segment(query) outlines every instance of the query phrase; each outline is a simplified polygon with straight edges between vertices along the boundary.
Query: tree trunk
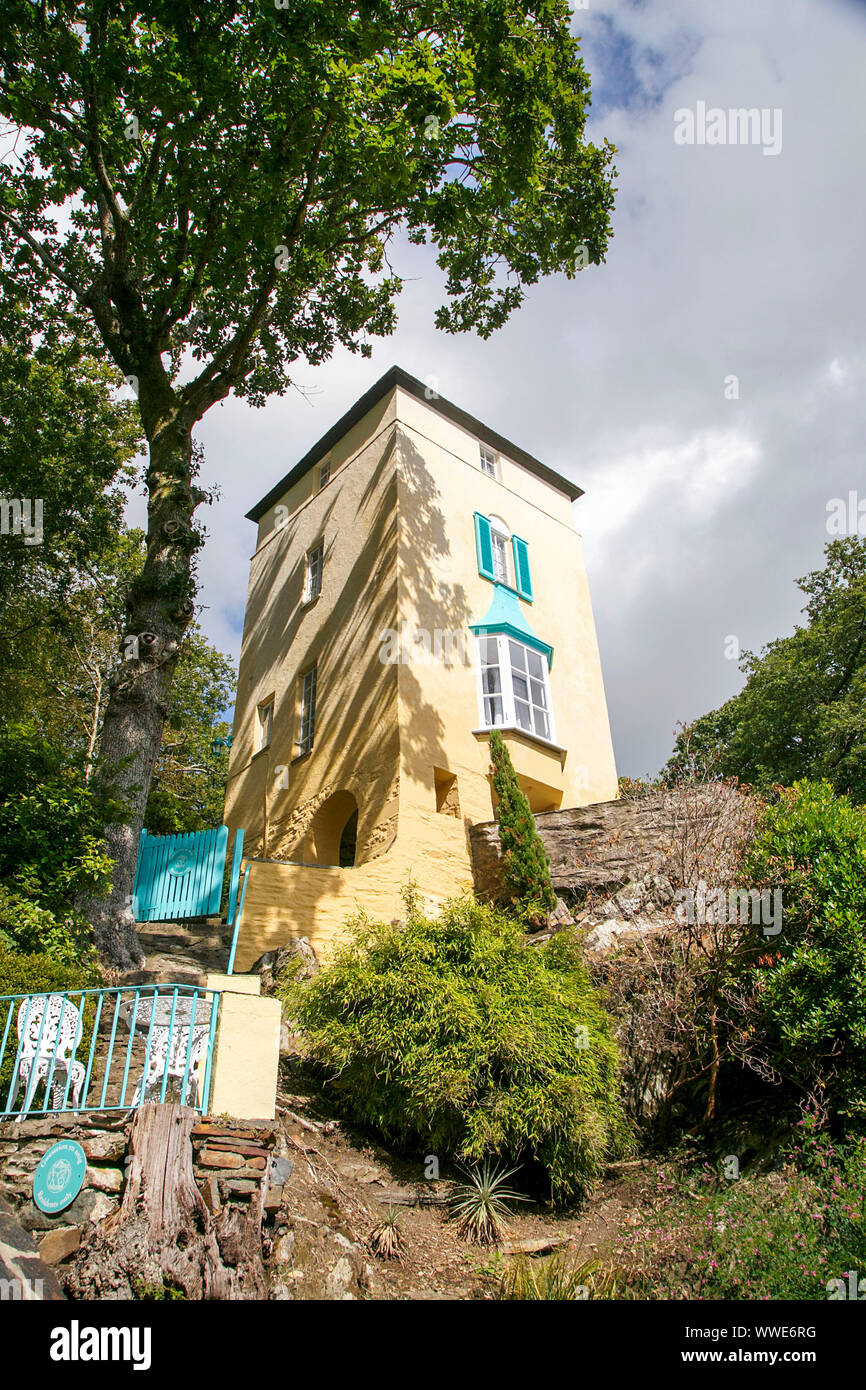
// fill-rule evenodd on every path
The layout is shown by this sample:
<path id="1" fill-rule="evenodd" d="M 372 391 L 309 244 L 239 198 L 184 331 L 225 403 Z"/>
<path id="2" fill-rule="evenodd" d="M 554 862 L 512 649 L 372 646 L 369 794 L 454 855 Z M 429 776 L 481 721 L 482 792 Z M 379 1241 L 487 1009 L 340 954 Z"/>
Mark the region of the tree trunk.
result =
<path id="1" fill-rule="evenodd" d="M 106 849 L 116 863 L 110 895 L 82 897 L 78 902 L 93 927 L 97 949 L 108 963 L 123 970 L 142 965 L 144 958 L 136 932 L 132 899 L 139 844 L 150 784 L 167 713 L 170 688 L 183 636 L 194 614 L 193 555 L 203 541 L 191 518 L 204 494 L 192 486 L 193 465 L 191 425 L 183 420 L 172 400 L 163 399 L 161 410 L 147 409 L 142 396 L 139 403 L 149 441 L 147 550 L 143 570 L 133 583 L 127 600 L 127 627 L 122 641 L 121 660 L 110 680 L 110 692 L 103 722 L 94 786 L 119 801 L 117 819 L 105 827 Z"/>
<path id="2" fill-rule="evenodd" d="M 137 1111 L 132 1127 L 126 1184 L 120 1209 L 101 1223 L 76 1258 L 64 1283 L 71 1296 L 82 1299 L 115 1299 L 171 1296 L 172 1290 L 190 1299 L 255 1299 L 267 1296 L 261 1242 L 262 1201 L 253 1199 L 243 1211 L 225 1208 L 216 1219 L 209 1212 L 194 1181 L 190 1133 L 199 1116 L 192 1109 L 175 1104 L 148 1104 Z"/>

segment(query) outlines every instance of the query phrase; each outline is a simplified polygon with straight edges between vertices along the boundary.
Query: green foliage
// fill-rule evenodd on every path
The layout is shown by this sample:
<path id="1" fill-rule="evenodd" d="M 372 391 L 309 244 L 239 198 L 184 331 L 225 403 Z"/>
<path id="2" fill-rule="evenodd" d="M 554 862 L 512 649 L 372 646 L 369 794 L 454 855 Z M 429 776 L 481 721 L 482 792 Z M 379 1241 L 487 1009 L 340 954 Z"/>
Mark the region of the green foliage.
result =
<path id="1" fill-rule="evenodd" d="M 626 1248 L 616 1252 L 627 1259 L 641 1288 L 637 1296 L 664 1299 L 699 1297 L 704 1300 L 823 1300 L 849 1297 L 847 1271 L 866 1271 L 866 1140 L 836 1144 L 804 1122 L 776 1169 L 770 1173 L 746 1172 L 729 1181 L 707 1163 L 678 1182 L 662 1171 L 651 1213 L 628 1237 Z M 677 1267 L 687 1269 L 686 1287 L 674 1272 Z"/>
<path id="2" fill-rule="evenodd" d="M 610 1024 L 597 992 L 591 986 L 576 943 L 564 932 L 542 946 L 531 945 L 513 919 L 466 897 L 450 902 L 436 920 L 428 920 L 411 901 L 405 926 L 377 924 L 361 917 L 352 924 L 351 936 L 330 965 L 307 982 L 283 987 L 290 1009 L 306 1033 L 305 1052 L 327 1072 L 329 1090 L 347 1115 L 403 1148 L 474 1162 L 495 1156 L 514 1163 L 537 1162 L 545 1171 L 555 1200 L 576 1199 L 591 1187 L 609 1156 L 624 1147 L 628 1134 L 618 1098 L 618 1058 Z"/>
<path id="3" fill-rule="evenodd" d="M 62 620 L 63 607 L 83 573 L 90 571 L 104 550 L 110 550 L 122 519 L 126 484 L 133 478 L 131 462 L 142 440 L 135 405 L 116 396 L 123 379 L 118 370 L 96 360 L 93 342 L 53 331 L 38 346 L 30 339 L 0 343 L 0 496 L 39 499 L 43 506 L 42 540 L 35 544 L 22 534 L 4 536 L 0 557 L 0 606 L 5 607 L 13 594 L 28 594 Z M 15 643 L 9 642 L 9 655 L 14 655 Z"/>
<path id="4" fill-rule="evenodd" d="M 90 927 L 82 915 L 71 908 L 64 914 L 56 913 L 38 905 L 34 898 L 11 890 L 0 883 L 0 944 L 23 953 L 39 953 L 64 966 L 77 966 L 95 959 L 95 952 L 90 941 Z"/>
<path id="5" fill-rule="evenodd" d="M 500 1281 L 499 1298 L 511 1301 L 584 1301 L 591 1297 L 602 1298 L 615 1296 L 616 1278 L 610 1271 L 604 1270 L 597 1259 L 580 1260 L 564 1252 L 557 1252 L 545 1259 L 521 1256 L 511 1260 Z"/>
<path id="6" fill-rule="evenodd" d="M 526 796 L 520 787 L 506 744 L 498 730 L 492 730 L 490 737 L 490 750 L 493 784 L 498 800 L 497 816 L 502 855 L 503 876 L 510 899 L 523 911 L 531 924 L 543 924 L 547 915 L 556 905 L 556 895 L 551 882 L 549 862 Z"/>
<path id="7" fill-rule="evenodd" d="M 148 799 L 144 825 L 154 835 L 191 833 L 222 823 L 228 763 L 227 749 L 213 751 L 213 742 L 230 734 L 230 725 L 218 717 L 233 700 L 235 671 L 231 661 L 209 643 L 196 624 L 186 633 L 171 690 L 169 710 Z"/>
<path id="8" fill-rule="evenodd" d="M 92 764 L 112 674 L 118 666 L 127 585 L 142 566 L 142 532 L 117 529 L 81 570 L 65 569 L 62 587 L 53 585 L 50 577 L 35 569 L 30 582 L 7 594 L 0 648 L 6 674 L 0 696 L 0 721 L 15 724 L 24 708 L 32 713 L 33 723 L 64 759 L 87 772 Z"/>
<path id="9" fill-rule="evenodd" d="M 15 994 L 84 989 L 100 986 L 101 979 L 98 967 L 93 960 L 81 962 L 63 962 L 43 953 L 10 951 L 0 942 L 0 996 Z"/>
<path id="10" fill-rule="evenodd" d="M 727 1300 L 782 1299 L 827 1300 L 829 1281 L 843 1278 L 850 1269 L 866 1272 L 866 1146 L 850 1144 L 837 1149 L 826 1137 L 815 1138 L 806 1133 L 801 1144 L 794 1144 L 780 1182 L 740 1179 L 712 1203 L 712 1223 L 708 1222 L 708 1241 L 699 1263 L 703 1273 L 702 1296 Z"/>
<path id="11" fill-rule="evenodd" d="M 106 808 L 59 752 L 29 726 L 20 723 L 0 730 L 0 875 L 10 887 L 64 918 L 76 892 L 105 888 L 113 865 L 101 847 L 101 829 Z"/>
<path id="12" fill-rule="evenodd" d="M 667 781 L 676 781 L 698 772 L 737 778 L 767 791 L 775 784 L 790 785 L 799 779 L 828 780 L 836 790 L 860 804 L 866 800 L 866 538 L 848 537 L 827 544 L 825 567 L 797 581 L 806 597 L 807 625 L 765 647 L 759 656 L 746 651 L 741 664 L 748 677 L 744 689 L 718 709 L 685 726 L 676 740 L 675 750 L 663 773 Z"/>
<path id="13" fill-rule="evenodd" d="M 420 11 L 397 1 L 371 6 L 344 0 L 285 8 L 239 0 L 220 11 L 102 0 L 52 7 L 50 23 L 28 0 L 8 0 L 4 16 L 2 116 L 25 131 L 19 156 L 6 172 L 0 247 L 0 284 L 9 296 L 92 311 L 107 349 L 125 372 L 139 373 L 144 392 L 166 353 L 172 380 L 191 360 L 202 364 L 199 376 L 182 388 L 192 420 L 234 387 L 260 405 L 270 392 L 284 393 L 298 358 L 321 363 L 338 344 L 369 354 L 368 336 L 392 332 L 401 280 L 384 266 L 384 244 L 403 225 L 414 243 L 435 243 L 449 301 L 437 313 L 437 326 L 451 332 L 474 328 L 485 336 L 502 324 L 539 277 L 603 260 L 611 230 L 613 148 L 584 138 L 590 88 L 565 0 L 548 0 L 542 11 L 522 0 L 446 0 Z M 34 253 L 22 230 L 46 249 L 50 262 Z M 48 208 L 73 209 L 73 217 L 49 217 Z M 102 284 L 111 275 L 111 305 Z"/>
<path id="14" fill-rule="evenodd" d="M 781 934 L 766 939 L 757 967 L 756 1020 L 776 1069 L 839 1114 L 866 1123 L 866 809 L 854 807 L 825 783 L 798 783 L 765 811 L 746 859 L 746 870 L 753 882 L 781 888 L 783 917 Z"/>

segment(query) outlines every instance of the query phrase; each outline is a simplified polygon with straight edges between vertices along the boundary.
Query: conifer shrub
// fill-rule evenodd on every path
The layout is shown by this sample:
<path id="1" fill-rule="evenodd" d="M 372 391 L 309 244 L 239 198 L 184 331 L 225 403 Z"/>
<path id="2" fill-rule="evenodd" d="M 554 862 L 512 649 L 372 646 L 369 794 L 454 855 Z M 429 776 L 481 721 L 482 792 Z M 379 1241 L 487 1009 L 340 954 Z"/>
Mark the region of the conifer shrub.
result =
<path id="1" fill-rule="evenodd" d="M 493 786 L 498 798 L 497 816 L 502 856 L 503 876 L 509 900 L 523 912 L 531 925 L 542 925 L 556 905 L 556 895 L 550 878 L 550 865 L 527 798 L 520 786 L 506 745 L 499 730 L 492 730 L 489 741 Z"/>
<path id="2" fill-rule="evenodd" d="M 619 1100 L 618 1052 L 600 994 L 592 987 L 573 936 L 562 932 L 544 945 L 533 945 L 512 918 L 471 898 L 454 899 L 431 921 L 408 894 L 406 925 L 375 923 L 362 916 L 349 923 L 349 938 L 326 968 L 305 982 L 290 980 L 280 989 L 303 1033 L 305 1055 L 323 1069 L 327 1090 L 345 1115 L 403 1151 L 469 1162 L 495 1158 L 512 1165 L 537 1164 L 544 1170 L 552 1197 L 559 1202 L 577 1199 L 589 1190 L 607 1160 L 627 1147 L 628 1131 Z"/>

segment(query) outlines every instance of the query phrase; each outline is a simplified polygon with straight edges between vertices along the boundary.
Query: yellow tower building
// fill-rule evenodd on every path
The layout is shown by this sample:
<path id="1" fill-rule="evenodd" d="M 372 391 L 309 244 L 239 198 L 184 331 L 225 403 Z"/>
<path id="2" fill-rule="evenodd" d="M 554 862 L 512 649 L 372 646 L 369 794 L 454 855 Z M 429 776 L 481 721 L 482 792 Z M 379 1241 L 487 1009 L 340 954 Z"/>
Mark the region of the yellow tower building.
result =
<path id="1" fill-rule="evenodd" d="M 583 805 L 616 797 L 617 781 L 600 663 L 582 548 L 571 513 L 582 490 L 396 366 L 384 375 L 247 515 L 259 526 L 247 597 L 225 816 L 230 828 L 244 827 L 249 869 L 235 968 L 245 971 L 261 953 L 303 934 L 325 955 L 353 911 L 388 920 L 400 916 L 402 890 L 411 878 L 430 908 L 472 885 L 467 827 L 494 818 L 488 747 L 490 728 L 500 728 L 533 810 Z"/>

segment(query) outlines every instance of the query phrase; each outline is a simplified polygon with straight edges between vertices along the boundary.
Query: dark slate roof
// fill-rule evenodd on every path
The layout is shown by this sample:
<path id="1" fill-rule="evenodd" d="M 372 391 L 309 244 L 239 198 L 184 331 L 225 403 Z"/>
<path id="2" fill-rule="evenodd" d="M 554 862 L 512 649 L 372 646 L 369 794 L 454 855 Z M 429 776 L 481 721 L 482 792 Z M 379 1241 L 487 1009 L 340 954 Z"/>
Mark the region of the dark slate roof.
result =
<path id="1" fill-rule="evenodd" d="M 583 495 L 583 490 L 451 402 L 440 396 L 428 399 L 426 393 L 430 388 L 395 364 L 388 370 L 318 441 L 290 471 L 246 514 L 248 519 L 256 522 L 305 474 L 318 463 L 349 430 L 368 413 L 379 400 L 397 386 L 422 400 L 433 409 L 463 428 L 496 451 L 525 468 L 553 487 L 566 494 L 572 501 Z"/>

